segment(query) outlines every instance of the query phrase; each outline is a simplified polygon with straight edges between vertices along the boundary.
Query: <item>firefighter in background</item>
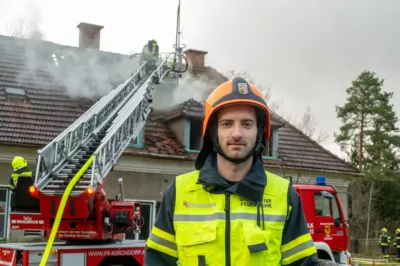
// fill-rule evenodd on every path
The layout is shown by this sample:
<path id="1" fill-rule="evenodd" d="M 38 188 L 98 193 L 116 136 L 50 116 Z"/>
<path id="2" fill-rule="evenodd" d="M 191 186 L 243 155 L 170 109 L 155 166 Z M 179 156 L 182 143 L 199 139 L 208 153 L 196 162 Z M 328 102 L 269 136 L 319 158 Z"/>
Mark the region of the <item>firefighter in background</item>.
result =
<path id="1" fill-rule="evenodd" d="M 19 177 L 24 176 L 33 178 L 33 172 L 31 171 L 27 168 L 28 166 L 27 162 L 23 157 L 19 156 L 15 156 L 12 162 L 12 166 L 14 171 L 11 175 L 10 180 L 10 186 L 12 191 L 15 192 L 16 189 L 18 185 L 18 181 Z"/>
<path id="2" fill-rule="evenodd" d="M 397 261 L 400 261 L 400 228 L 397 228 L 396 231 L 394 242 L 394 247 L 396 248 L 397 252 Z"/>
<path id="3" fill-rule="evenodd" d="M 381 233 L 382 233 L 379 238 L 379 243 L 384 259 L 389 260 L 389 245 L 391 241 L 391 239 L 389 235 L 387 234 L 387 230 L 386 228 L 382 228 Z"/>
<path id="4" fill-rule="evenodd" d="M 149 40 L 148 43 L 144 46 L 142 51 L 143 57 L 146 61 L 154 62 L 158 60 L 159 56 L 159 48 L 157 40 L 153 39 L 151 40 Z"/>

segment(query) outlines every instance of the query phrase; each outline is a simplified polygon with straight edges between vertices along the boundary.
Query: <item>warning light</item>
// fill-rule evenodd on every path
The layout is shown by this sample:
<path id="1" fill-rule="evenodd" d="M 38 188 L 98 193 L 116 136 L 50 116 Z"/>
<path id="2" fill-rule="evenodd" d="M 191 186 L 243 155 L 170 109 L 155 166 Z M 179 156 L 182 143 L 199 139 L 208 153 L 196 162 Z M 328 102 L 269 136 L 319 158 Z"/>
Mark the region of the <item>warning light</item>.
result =
<path id="1" fill-rule="evenodd" d="M 3 252 L 3 256 L 6 257 L 7 257 L 7 252 Z"/>
<path id="2" fill-rule="evenodd" d="M 93 194 L 93 188 L 92 187 L 88 187 L 86 191 L 87 191 L 87 193 L 89 196 Z"/>
<path id="3" fill-rule="evenodd" d="M 34 186 L 30 186 L 29 189 L 29 191 L 32 196 L 37 198 L 38 196 L 38 189 Z"/>

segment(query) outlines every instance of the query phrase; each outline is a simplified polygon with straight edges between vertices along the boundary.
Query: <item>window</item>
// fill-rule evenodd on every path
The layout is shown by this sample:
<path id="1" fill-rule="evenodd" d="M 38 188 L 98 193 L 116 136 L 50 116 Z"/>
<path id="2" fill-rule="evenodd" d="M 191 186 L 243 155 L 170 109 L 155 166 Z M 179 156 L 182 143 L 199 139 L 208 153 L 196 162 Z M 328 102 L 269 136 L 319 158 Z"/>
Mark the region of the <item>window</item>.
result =
<path id="1" fill-rule="evenodd" d="M 185 147 L 187 152 L 197 152 L 201 149 L 202 143 L 202 123 L 201 119 L 189 119 L 187 120 L 186 129 L 186 140 Z"/>
<path id="2" fill-rule="evenodd" d="M 5 90 L 5 94 L 7 99 L 18 100 L 25 100 L 27 99 L 25 90 L 20 88 L 6 87 Z"/>
<path id="3" fill-rule="evenodd" d="M 278 144 L 277 146 L 278 134 L 278 129 L 271 128 L 271 136 L 268 141 L 267 140 L 266 146 L 263 152 L 263 158 L 266 159 L 277 159 L 277 152 Z"/>
<path id="4" fill-rule="evenodd" d="M 2 228 L 2 230 L 0 230 L 0 239 L 4 239 L 7 235 L 8 221 L 8 211 L 9 213 L 8 205 L 10 204 L 9 201 L 8 192 L 6 188 L 1 188 L 0 191 L 0 228 Z"/>
<path id="5" fill-rule="evenodd" d="M 316 192 L 318 193 L 314 193 L 315 210 L 316 216 L 334 217 L 333 218 L 333 219 L 340 218 L 340 213 L 337 201 L 335 196 L 331 194 L 329 195 L 333 196 L 330 198 L 320 192 Z"/>
<path id="6" fill-rule="evenodd" d="M 144 145 L 142 144 L 144 143 L 143 138 L 143 131 L 141 131 L 137 137 L 137 138 L 132 139 L 132 140 L 128 146 L 130 148 L 143 148 Z"/>

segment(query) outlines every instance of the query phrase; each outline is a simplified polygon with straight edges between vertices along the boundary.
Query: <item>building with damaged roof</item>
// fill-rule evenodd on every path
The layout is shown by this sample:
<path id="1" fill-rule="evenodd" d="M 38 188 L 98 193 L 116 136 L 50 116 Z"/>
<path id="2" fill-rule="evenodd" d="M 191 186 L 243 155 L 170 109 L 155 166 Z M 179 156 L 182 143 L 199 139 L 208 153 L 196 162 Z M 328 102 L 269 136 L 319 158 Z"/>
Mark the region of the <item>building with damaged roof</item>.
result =
<path id="1" fill-rule="evenodd" d="M 79 28 L 79 47 L 66 46 L 45 41 L 18 39 L 0 35 L 0 174 L 0 184 L 8 184 L 12 158 L 17 155 L 25 157 L 33 170 L 37 150 L 45 146 L 79 117 L 100 97 L 125 80 L 139 66 L 137 61 L 131 60 L 129 56 L 100 50 L 100 27 L 80 23 Z M 202 103 L 193 99 L 188 99 L 165 110 L 153 109 L 144 129 L 125 151 L 116 164 L 114 170 L 106 180 L 105 189 L 110 198 L 114 198 L 118 193 L 117 178 L 124 177 L 126 198 L 160 200 L 164 189 L 175 176 L 194 169 L 194 160 L 201 145 L 201 127 Z M 292 176 L 294 182 L 303 183 L 315 183 L 315 176 L 326 175 L 328 184 L 334 184 L 340 192 L 343 204 L 347 214 L 347 189 L 350 179 L 359 175 L 359 171 L 322 147 L 276 114 L 272 112 L 272 136 L 265 151 L 264 160 L 266 169 L 279 175 Z M 188 74 L 194 79 L 201 78 L 206 89 L 212 88 L 228 79 L 220 73 L 204 63 L 207 52 L 190 49 L 185 51 L 189 64 Z M 153 94 L 155 103 L 175 88 L 167 83 L 157 86 Z M 164 89 L 164 96 L 160 95 Z M 93 98 L 87 99 L 90 94 Z"/>

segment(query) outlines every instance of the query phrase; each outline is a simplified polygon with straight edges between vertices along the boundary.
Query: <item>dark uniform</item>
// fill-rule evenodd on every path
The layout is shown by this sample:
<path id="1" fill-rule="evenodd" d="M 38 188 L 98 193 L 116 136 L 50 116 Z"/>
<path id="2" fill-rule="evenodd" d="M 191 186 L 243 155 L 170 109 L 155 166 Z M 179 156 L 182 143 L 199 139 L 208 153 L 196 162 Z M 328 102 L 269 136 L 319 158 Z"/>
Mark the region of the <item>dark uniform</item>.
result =
<path id="1" fill-rule="evenodd" d="M 397 251 L 397 261 L 400 261 L 400 228 L 399 228 L 395 230 L 397 231 L 396 232 L 394 241 L 394 245 Z"/>
<path id="2" fill-rule="evenodd" d="M 149 62 L 154 64 L 159 58 L 159 48 L 158 43 L 157 41 L 153 39 L 154 40 L 149 40 L 147 44 L 143 47 L 142 53 L 144 60 L 149 61 Z"/>
<path id="3" fill-rule="evenodd" d="M 158 215 L 147 243 L 145 254 L 145 266 L 208 265 L 212 266 L 273 265 L 308 266 L 318 266 L 317 250 L 313 242 L 306 222 L 300 197 L 288 180 L 265 171 L 263 163 L 259 154 L 254 154 L 252 167 L 242 180 L 237 182 L 229 181 L 221 176 L 216 169 L 216 157 L 215 150 L 208 146 L 211 141 L 203 136 L 204 140 L 202 149 L 196 161 L 196 171 L 181 175 L 175 178 L 165 191 Z M 253 101 L 259 100 L 261 107 L 266 108 L 260 92 L 241 78 L 236 78 L 223 84 L 214 91 L 223 99 L 225 93 L 238 102 L 247 103 L 249 98 Z M 263 135 L 261 131 L 258 136 L 262 139 Z M 264 133 L 267 140 L 268 135 L 269 131 Z"/>
<path id="4" fill-rule="evenodd" d="M 383 227 L 381 231 L 382 233 L 379 239 L 379 243 L 384 259 L 388 260 L 390 256 L 389 253 L 389 245 L 391 241 L 391 237 L 387 234 L 387 229 Z"/>
<path id="5" fill-rule="evenodd" d="M 39 208 L 39 201 L 30 194 L 29 190 L 29 186 L 34 185 L 34 175 L 36 174 L 28 169 L 28 165 L 25 159 L 20 156 L 16 156 L 12 162 L 13 172 L 11 175 L 9 184 L 12 192 L 11 195 L 11 208 L 13 211 L 22 209 L 27 210 L 29 209 L 36 210 Z"/>
<path id="6" fill-rule="evenodd" d="M 14 191 L 15 191 L 18 185 L 18 181 L 20 177 L 29 177 L 33 180 L 34 173 L 27 168 L 28 165 L 26 161 L 23 157 L 19 156 L 15 156 L 12 162 L 13 172 L 11 175 L 10 180 L 10 186 L 13 192 Z"/>

